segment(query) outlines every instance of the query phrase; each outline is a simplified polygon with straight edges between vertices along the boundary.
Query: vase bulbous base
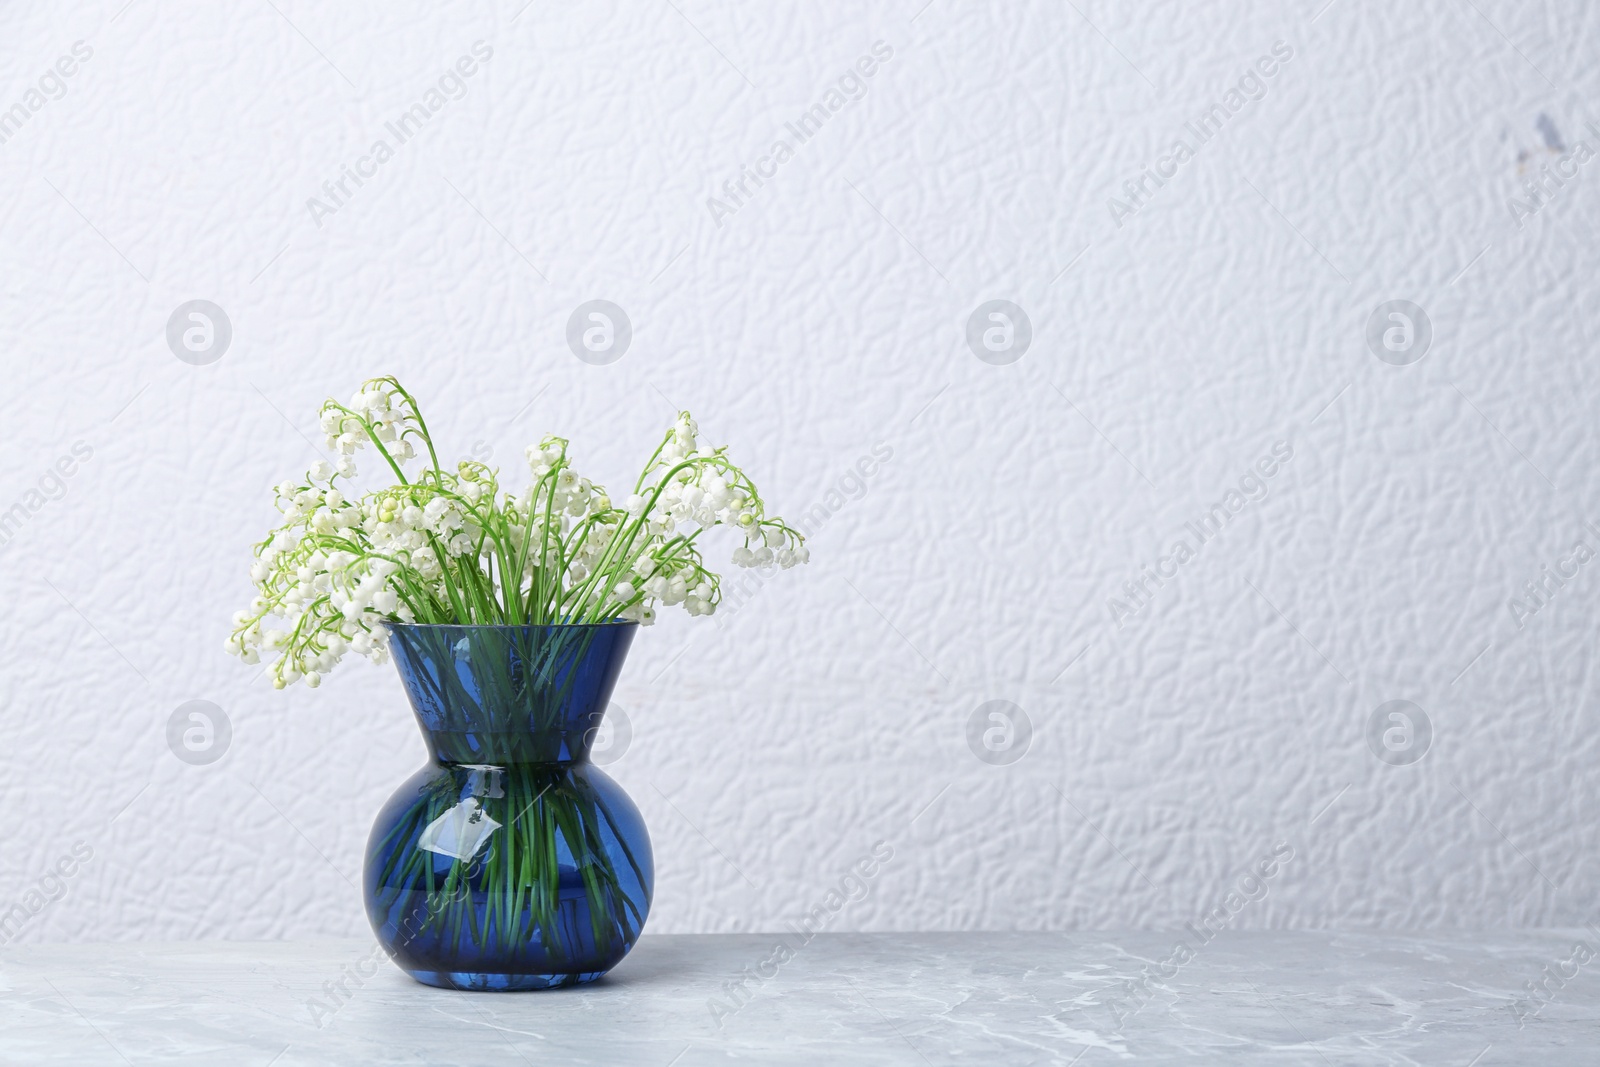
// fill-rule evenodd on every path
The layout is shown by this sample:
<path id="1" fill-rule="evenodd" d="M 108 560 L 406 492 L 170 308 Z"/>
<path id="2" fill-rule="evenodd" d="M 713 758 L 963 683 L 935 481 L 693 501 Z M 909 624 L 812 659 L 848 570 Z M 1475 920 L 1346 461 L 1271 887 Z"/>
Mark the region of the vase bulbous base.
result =
<path id="1" fill-rule="evenodd" d="M 641 815 L 623 790 L 598 767 L 582 763 L 556 766 L 428 766 L 412 777 L 381 811 L 370 840 L 364 875 L 367 911 L 379 942 L 396 965 L 425 985 L 468 991 L 540 990 L 582 984 L 608 973 L 636 943 L 649 909 L 653 862 Z"/>
<path id="2" fill-rule="evenodd" d="M 564 974 L 515 974 L 452 972 L 408 970 L 408 974 L 420 983 L 438 988 L 477 992 L 510 992 L 555 989 L 580 985 L 595 981 L 604 975 L 606 971 Z"/>
<path id="3" fill-rule="evenodd" d="M 625 791 L 589 758 L 635 624 L 536 626 L 389 625 L 391 649 L 426 742 L 430 761 L 395 791 L 374 821 L 363 870 L 363 900 L 377 940 L 395 964 L 424 985 L 467 991 L 547 990 L 593 981 L 611 970 L 637 942 L 649 912 L 654 879 L 653 858 L 643 818 Z"/>

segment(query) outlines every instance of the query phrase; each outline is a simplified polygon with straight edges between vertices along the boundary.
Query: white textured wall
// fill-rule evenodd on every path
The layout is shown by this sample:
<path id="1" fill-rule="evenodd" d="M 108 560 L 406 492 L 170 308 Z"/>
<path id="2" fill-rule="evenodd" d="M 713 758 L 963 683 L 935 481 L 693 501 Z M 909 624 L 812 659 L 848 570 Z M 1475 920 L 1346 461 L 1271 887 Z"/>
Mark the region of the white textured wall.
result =
<path id="1" fill-rule="evenodd" d="M 105 2 L 3 8 L 0 108 L 13 106 L 80 39 L 93 54 L 0 148 L 0 511 L 21 502 L 28 518 L 1 552 L 0 912 L 78 843 L 93 855 L 21 929 L 24 939 L 295 937 L 360 933 L 359 860 L 373 812 L 423 755 L 394 673 L 352 661 L 319 690 L 276 693 L 220 650 L 229 615 L 248 598 L 247 545 L 272 519 L 268 485 L 312 462 L 318 401 L 393 371 L 423 396 L 439 442 L 517 466 L 524 443 L 559 430 L 599 479 L 623 482 L 679 406 L 750 465 L 782 512 L 843 503 L 813 537 L 813 559 L 723 619 L 669 619 L 641 636 L 616 697 L 633 722 L 632 747 L 611 768 L 645 811 L 658 853 L 654 931 L 769 929 L 813 906 L 881 838 L 896 854 L 838 929 L 1175 926 L 1218 904 L 1243 870 L 1284 842 L 1295 854 L 1235 925 L 1492 926 L 1586 922 L 1599 871 L 1593 673 L 1600 565 L 1592 561 L 1519 627 L 1507 602 L 1594 533 L 1600 371 L 1593 362 L 1600 162 L 1563 164 L 1574 177 L 1529 212 L 1518 174 L 1552 162 L 1539 116 L 1569 150 L 1592 143 L 1600 25 L 1582 3 L 1480 0 L 1151 3 L 720 3 L 713 0 L 213 3 Z M 881 41 L 894 51 L 865 89 L 727 218 L 706 204 Z M 1282 440 L 1293 456 L 1131 619 L 1110 604 Z M 581 363 L 564 342 L 572 309 L 600 297 L 627 310 L 635 340 L 613 365 Z M 1434 337 L 1419 363 L 1382 363 L 1363 338 L 1373 308 L 1400 298 L 1426 309 Z M 999 298 L 1027 311 L 1034 341 L 1013 365 L 980 362 L 964 339 L 973 309 Z M 173 709 L 196 698 L 225 708 L 233 740 L 214 765 L 181 763 L 165 741 Z M 1390 767 L 1368 749 L 1368 717 L 1391 699 L 1423 708 L 1434 736 L 1421 762 Z M 167 347 L 168 316 L 194 298 L 223 307 L 234 335 L 220 361 L 193 367 Z M 968 717 L 990 699 L 1025 708 L 1034 733 L 1021 760 L 990 766 L 968 748 Z M 397 147 L 385 128 L 481 40 L 494 53 L 414 139 Z M 1207 144 L 1184 130 L 1280 40 L 1293 54 Z M 1181 137 L 1198 151 L 1125 218 L 1109 202 Z M 306 204 L 383 137 L 396 154 L 330 214 Z M 54 499 L 27 495 L 77 441 L 92 450 Z M 852 498 L 828 495 L 881 442 L 893 455 Z"/>

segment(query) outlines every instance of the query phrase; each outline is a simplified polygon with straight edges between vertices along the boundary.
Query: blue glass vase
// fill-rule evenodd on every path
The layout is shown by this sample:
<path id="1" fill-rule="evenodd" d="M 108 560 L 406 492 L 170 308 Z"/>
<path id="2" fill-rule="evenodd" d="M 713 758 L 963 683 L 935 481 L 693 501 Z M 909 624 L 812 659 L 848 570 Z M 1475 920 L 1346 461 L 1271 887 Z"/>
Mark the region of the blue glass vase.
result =
<path id="1" fill-rule="evenodd" d="M 620 622 L 588 625 L 525 626 L 389 625 L 389 645 L 432 759 L 395 792 L 377 817 L 365 855 L 364 898 L 373 931 L 396 964 L 424 984 L 463 990 L 526 990 L 572 985 L 597 979 L 617 964 L 637 941 L 651 903 L 654 873 L 651 847 L 641 814 L 619 785 L 589 761 L 590 748 L 638 624 Z"/>

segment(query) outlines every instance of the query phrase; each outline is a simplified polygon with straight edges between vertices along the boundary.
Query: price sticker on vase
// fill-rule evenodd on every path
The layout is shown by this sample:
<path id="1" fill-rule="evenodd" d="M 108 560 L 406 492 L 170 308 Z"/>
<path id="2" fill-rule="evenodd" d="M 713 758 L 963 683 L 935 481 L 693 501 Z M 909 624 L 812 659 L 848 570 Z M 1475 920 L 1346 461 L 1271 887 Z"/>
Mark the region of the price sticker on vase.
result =
<path id="1" fill-rule="evenodd" d="M 1420 761 L 1430 748 L 1433 733 L 1430 718 L 1419 706 L 1409 700 L 1393 700 L 1383 704 L 1374 710 L 1367 723 L 1366 738 L 1369 749 L 1380 761 L 1393 766 L 1406 766 Z"/>
<path id="2" fill-rule="evenodd" d="M 567 323 L 566 334 L 569 347 L 579 359 L 592 365 L 601 366 L 613 363 L 623 356 L 631 344 L 632 332 L 631 320 L 623 309 L 611 301 L 595 299 L 585 302 L 574 310 Z"/>
<path id="3" fill-rule="evenodd" d="M 231 345 L 232 331 L 230 319 L 220 306 L 208 300 L 191 300 L 181 305 L 172 312 L 166 327 L 166 338 L 170 349 L 179 360 L 194 366 L 204 366 L 220 360 Z"/>
<path id="4" fill-rule="evenodd" d="M 979 359 L 992 365 L 1001 366 L 1015 363 L 1026 353 L 1032 342 L 1031 321 L 1025 311 L 1013 302 L 1005 300 L 991 300 L 979 306 L 969 318 L 966 329 L 966 336 L 969 347 Z"/>
<path id="5" fill-rule="evenodd" d="M 992 700 L 980 705 L 969 717 L 966 732 L 968 747 L 980 761 L 997 767 L 1016 763 L 1025 755 L 1031 743 L 1032 729 L 1028 714 L 1019 706 L 1007 700 Z"/>
<path id="6" fill-rule="evenodd" d="M 198 766 L 211 764 L 222 758 L 231 744 L 231 723 L 226 713 L 215 703 L 205 700 L 190 700 L 177 707 L 168 719 L 166 733 L 168 747 L 177 758 L 186 763 Z"/>

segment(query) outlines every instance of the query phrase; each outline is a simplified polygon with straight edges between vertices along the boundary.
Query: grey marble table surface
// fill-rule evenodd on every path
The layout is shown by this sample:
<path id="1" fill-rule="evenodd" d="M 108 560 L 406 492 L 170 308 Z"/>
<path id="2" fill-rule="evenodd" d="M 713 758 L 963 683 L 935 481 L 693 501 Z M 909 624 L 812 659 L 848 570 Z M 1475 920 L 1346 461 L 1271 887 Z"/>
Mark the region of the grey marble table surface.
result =
<path id="1" fill-rule="evenodd" d="M 599 983 L 567 990 L 507 994 L 447 992 L 411 982 L 369 942 L 271 943 L 215 942 L 13 946 L 0 952 L 0 1063 L 9 1064 L 408 1065 L 594 1064 L 687 1067 L 703 1064 L 1106 1064 L 1110 1063 L 1539 1065 L 1600 1064 L 1600 940 L 1587 931 L 1542 930 L 1483 934 L 1223 933 L 1204 943 L 1192 933 L 823 934 L 804 945 L 791 935 L 645 936 L 631 956 Z"/>

